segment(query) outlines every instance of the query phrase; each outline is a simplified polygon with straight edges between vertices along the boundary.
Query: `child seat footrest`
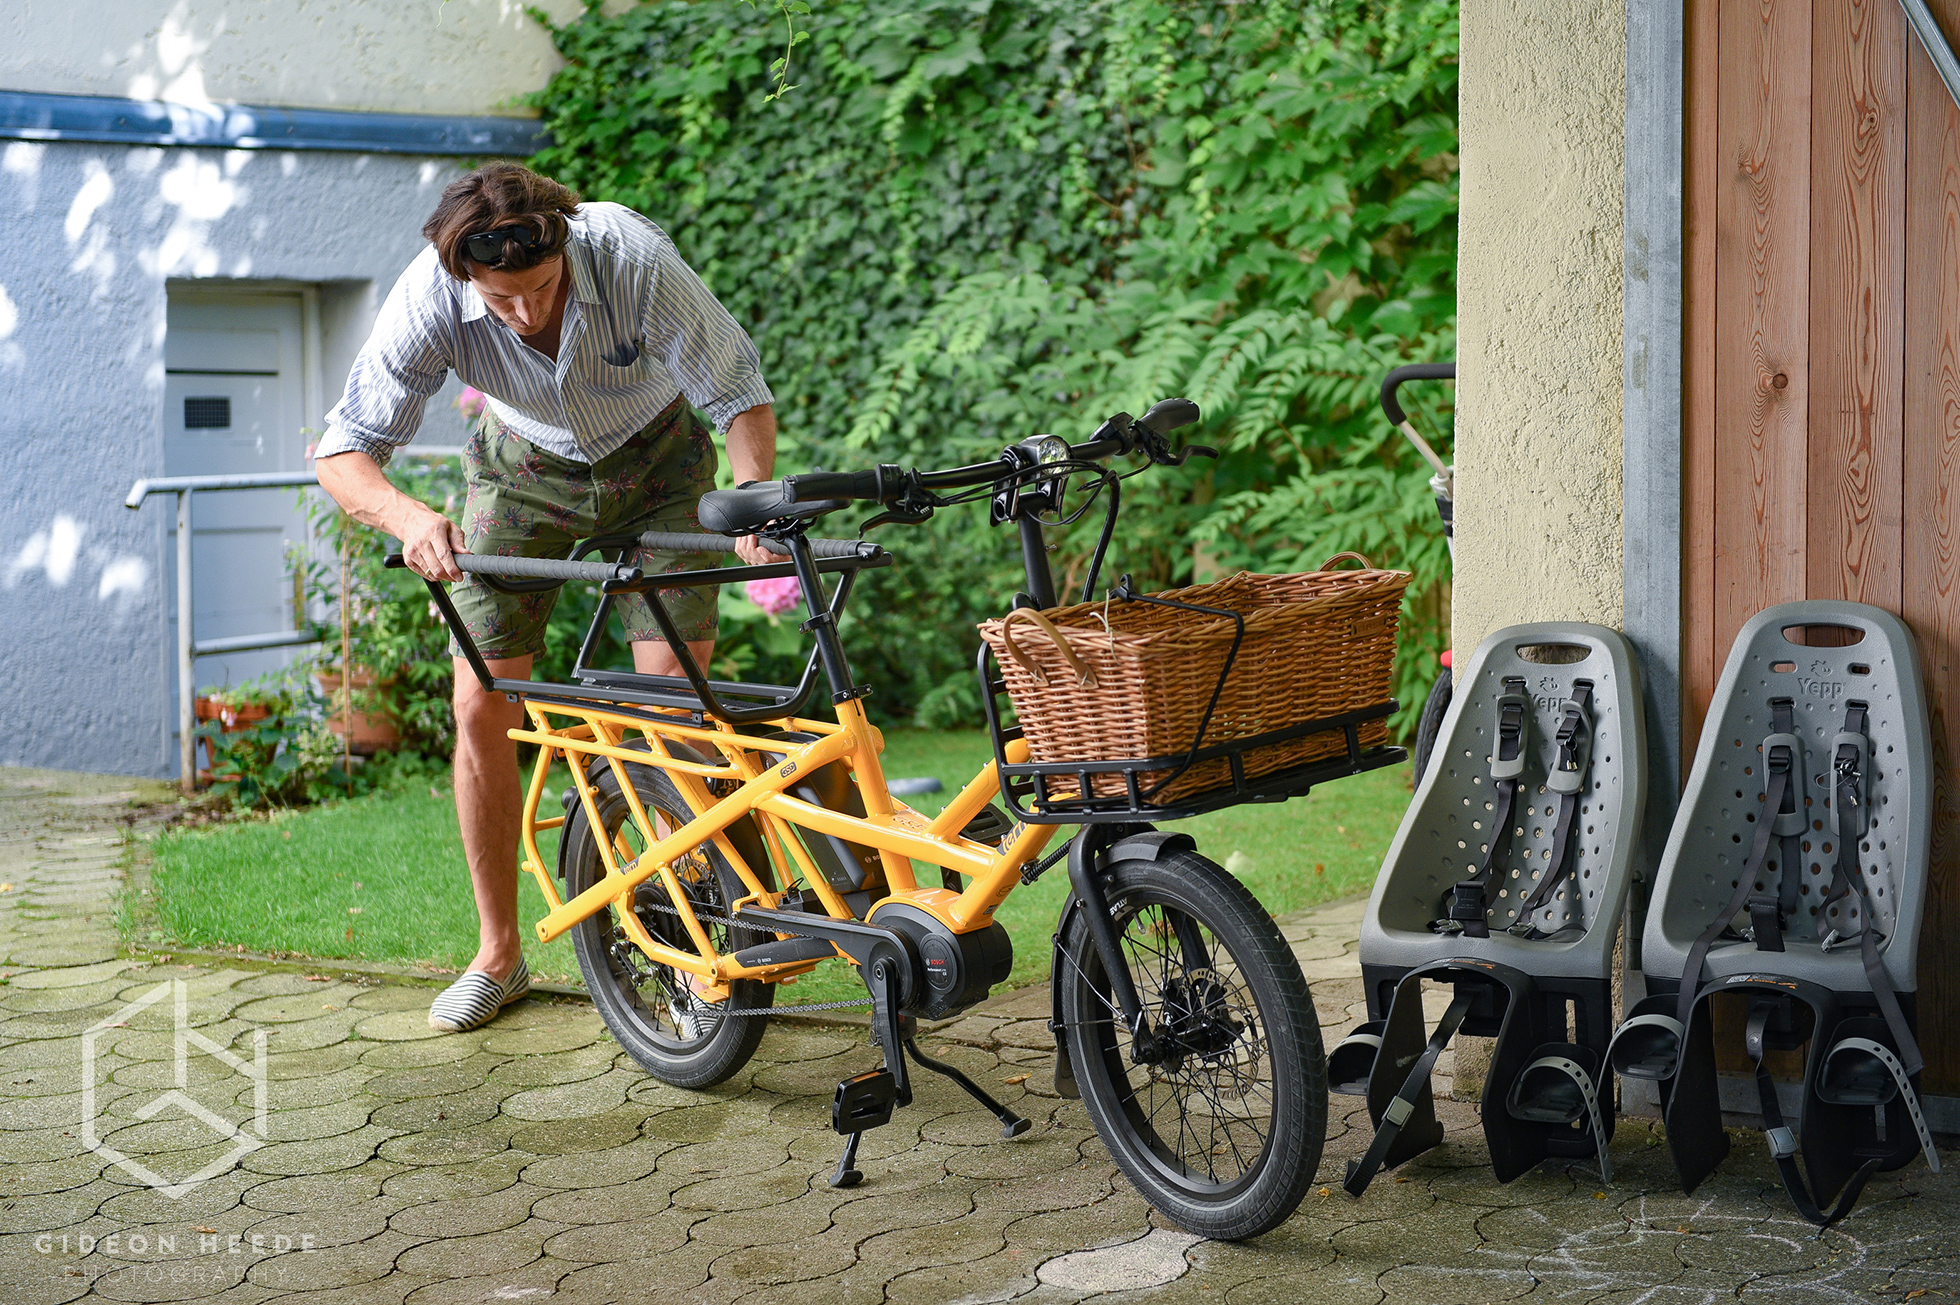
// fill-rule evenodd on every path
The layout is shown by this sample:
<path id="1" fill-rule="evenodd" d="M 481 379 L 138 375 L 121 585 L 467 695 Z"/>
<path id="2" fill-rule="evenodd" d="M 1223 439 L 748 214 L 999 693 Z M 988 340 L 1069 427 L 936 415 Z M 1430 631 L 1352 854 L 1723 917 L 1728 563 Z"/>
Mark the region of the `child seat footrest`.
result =
<path id="1" fill-rule="evenodd" d="M 1361 1025 L 1341 1041 L 1330 1054 L 1327 1064 L 1330 1092 L 1341 1095 L 1366 1096 L 1375 1061 L 1382 1045 L 1382 1031 L 1386 1021 L 1370 1021 Z"/>
<path id="2" fill-rule="evenodd" d="M 1576 1044 L 1561 1043 L 1544 1045 L 1514 1079 L 1505 1106 L 1511 1117 L 1528 1123 L 1558 1125 L 1585 1123 L 1596 1143 L 1602 1181 L 1612 1182 L 1612 1169 L 1599 1100 L 1599 1088 L 1589 1064 L 1595 1061 L 1596 1054 Z"/>
<path id="3" fill-rule="evenodd" d="M 1655 1010 L 1640 1012 L 1643 1006 L 1665 1004 L 1650 999 L 1641 1003 L 1615 1033 L 1609 1047 L 1608 1058 L 1613 1071 L 1623 1077 L 1660 1082 L 1673 1078 L 1679 1067 L 1684 1029 L 1682 1023 L 1674 1016 Z"/>
<path id="4" fill-rule="evenodd" d="M 1883 1108 L 1895 1100 L 1902 1100 L 1912 1123 L 1930 1171 L 1940 1173 L 1941 1163 L 1917 1094 L 1901 1059 L 1883 1044 L 1872 1039 L 1854 1036 L 1841 1039 L 1827 1051 L 1815 1093 L 1821 1100 L 1837 1105 Z"/>

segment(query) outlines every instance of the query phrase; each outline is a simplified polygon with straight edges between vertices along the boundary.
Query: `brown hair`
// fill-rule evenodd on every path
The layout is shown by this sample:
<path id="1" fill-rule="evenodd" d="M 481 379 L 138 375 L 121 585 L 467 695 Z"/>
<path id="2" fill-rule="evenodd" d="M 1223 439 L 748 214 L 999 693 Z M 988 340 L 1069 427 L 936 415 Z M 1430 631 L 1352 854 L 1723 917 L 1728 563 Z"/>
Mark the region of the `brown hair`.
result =
<path id="1" fill-rule="evenodd" d="M 448 185 L 421 233 L 433 244 L 444 268 L 458 281 L 469 281 L 472 269 L 487 266 L 470 260 L 462 244 L 467 236 L 510 226 L 530 226 L 545 239 L 528 251 L 507 243 L 505 257 L 491 266 L 500 271 L 523 271 L 561 254 L 568 234 L 567 219 L 576 212 L 580 197 L 571 189 L 516 163 L 494 162 L 479 167 Z"/>

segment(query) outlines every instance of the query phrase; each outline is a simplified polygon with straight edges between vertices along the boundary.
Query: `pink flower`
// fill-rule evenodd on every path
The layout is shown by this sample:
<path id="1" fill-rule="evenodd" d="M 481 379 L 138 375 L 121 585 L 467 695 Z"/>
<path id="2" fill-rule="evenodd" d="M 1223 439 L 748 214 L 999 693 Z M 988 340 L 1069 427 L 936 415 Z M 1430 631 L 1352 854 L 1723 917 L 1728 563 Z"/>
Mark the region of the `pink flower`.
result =
<path id="1" fill-rule="evenodd" d="M 802 601 L 799 581 L 793 577 L 777 577 L 748 581 L 746 587 L 746 592 L 749 599 L 770 615 L 779 615 L 795 608 Z"/>
<path id="2" fill-rule="evenodd" d="M 473 420 L 481 415 L 486 404 L 486 395 L 472 387 L 466 386 L 456 400 L 455 405 L 459 412 L 467 418 Z"/>

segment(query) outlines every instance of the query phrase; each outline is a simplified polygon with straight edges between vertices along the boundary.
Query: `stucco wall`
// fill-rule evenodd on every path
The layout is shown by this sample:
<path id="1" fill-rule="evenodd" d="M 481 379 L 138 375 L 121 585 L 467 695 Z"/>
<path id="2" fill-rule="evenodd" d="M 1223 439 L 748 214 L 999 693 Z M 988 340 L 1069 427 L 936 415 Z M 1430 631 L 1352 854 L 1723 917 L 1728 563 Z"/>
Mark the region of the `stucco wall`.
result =
<path id="1" fill-rule="evenodd" d="M 1467 651 L 1497 627 L 1525 621 L 1575 619 L 1617 626 L 1622 616 L 1621 519 L 1621 435 L 1624 8 L 1617 4 L 1574 4 L 1569 0 L 1463 0 L 1460 108 L 1462 149 L 1454 646 Z"/>
<path id="2" fill-rule="evenodd" d="M 138 513 L 121 506 L 133 480 L 163 474 L 164 337 L 168 286 L 175 280 L 224 279 L 303 281 L 328 286 L 322 404 L 337 401 L 348 364 L 387 289 L 423 245 L 418 231 L 456 165 L 433 160 L 324 153 L 234 152 L 12 142 L 0 146 L 0 184 L 17 218 L 0 250 L 0 694 L 0 763 L 159 776 L 174 774 L 174 654 L 169 622 L 172 500 L 155 497 Z M 422 438 L 431 443 L 461 443 L 462 423 L 441 395 L 431 402 Z"/>
<path id="3" fill-rule="evenodd" d="M 0 89 L 191 102 L 209 101 L 424 114 L 529 114 L 506 103 L 511 97 L 539 89 L 560 62 L 545 31 L 512 0 L 111 0 L 11 0 L 0 8 Z M 580 0 L 528 0 L 562 22 L 581 12 Z"/>

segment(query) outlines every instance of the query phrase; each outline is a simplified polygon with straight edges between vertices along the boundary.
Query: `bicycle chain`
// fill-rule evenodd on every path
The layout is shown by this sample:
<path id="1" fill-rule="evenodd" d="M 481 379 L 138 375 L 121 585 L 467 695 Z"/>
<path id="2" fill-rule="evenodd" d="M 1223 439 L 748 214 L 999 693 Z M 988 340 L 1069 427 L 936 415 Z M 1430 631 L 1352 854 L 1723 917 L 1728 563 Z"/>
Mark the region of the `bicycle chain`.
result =
<path id="1" fill-rule="evenodd" d="M 867 993 L 866 998 L 823 1003 L 813 1003 L 781 1007 L 774 1006 L 757 1009 L 724 1009 L 716 1012 L 726 1018 L 749 1017 L 765 1017 L 776 1014 L 809 1013 L 850 1008 L 873 1004 L 873 998 Z M 696 909 L 693 914 L 696 921 L 755 931 L 759 928 L 756 922 L 735 920 Z M 779 925 L 771 920 L 765 928 L 773 932 L 825 940 L 821 934 Z M 635 907 L 644 906 L 680 918 L 683 914 L 674 906 L 652 901 L 640 902 L 636 900 Z"/>

